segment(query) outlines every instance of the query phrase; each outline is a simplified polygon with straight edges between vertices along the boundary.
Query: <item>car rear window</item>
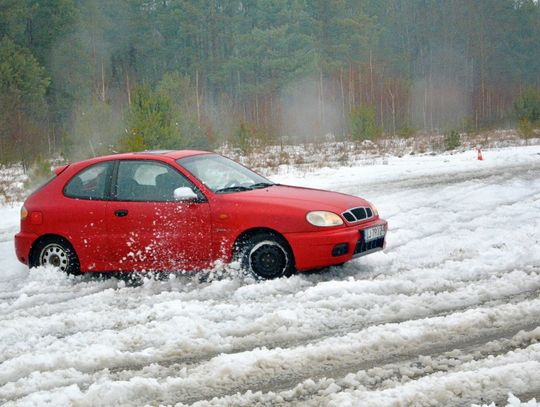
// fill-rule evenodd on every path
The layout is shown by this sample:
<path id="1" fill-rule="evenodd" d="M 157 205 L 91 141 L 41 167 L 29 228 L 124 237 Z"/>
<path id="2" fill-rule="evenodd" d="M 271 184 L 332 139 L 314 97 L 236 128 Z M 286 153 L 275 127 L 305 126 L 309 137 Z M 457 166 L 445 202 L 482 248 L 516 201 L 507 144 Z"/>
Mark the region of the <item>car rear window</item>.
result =
<path id="1" fill-rule="evenodd" d="M 109 161 L 95 164 L 82 170 L 68 182 L 64 189 L 64 194 L 69 197 L 82 199 L 99 200 L 108 199 L 110 182 L 112 175 L 112 169 L 113 163 Z"/>

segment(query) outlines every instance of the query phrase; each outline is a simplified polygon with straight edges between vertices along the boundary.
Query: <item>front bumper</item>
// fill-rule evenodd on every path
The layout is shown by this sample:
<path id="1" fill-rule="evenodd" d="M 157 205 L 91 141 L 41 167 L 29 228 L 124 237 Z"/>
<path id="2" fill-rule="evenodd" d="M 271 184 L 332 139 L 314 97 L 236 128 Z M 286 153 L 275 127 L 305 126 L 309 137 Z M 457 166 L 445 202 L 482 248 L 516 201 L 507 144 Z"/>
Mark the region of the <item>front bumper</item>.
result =
<path id="1" fill-rule="evenodd" d="M 385 233 L 387 229 L 387 222 L 382 219 L 377 219 L 365 223 L 342 227 L 330 230 L 322 230 L 314 232 L 285 234 L 285 237 L 291 246 L 295 259 L 295 266 L 298 271 L 302 271 L 341 264 L 354 258 L 369 254 L 378 251 L 383 250 L 386 244 L 385 240 L 386 235 L 377 241 L 365 242 L 362 231 L 371 227 L 379 225 L 384 225 Z M 347 244 L 347 249 L 346 253 L 336 256 L 334 251 L 336 245 Z"/>
<path id="2" fill-rule="evenodd" d="M 31 248 L 34 242 L 38 236 L 32 233 L 21 232 L 15 235 L 15 249 L 16 255 L 18 260 L 24 264 L 29 265 L 29 256 Z"/>

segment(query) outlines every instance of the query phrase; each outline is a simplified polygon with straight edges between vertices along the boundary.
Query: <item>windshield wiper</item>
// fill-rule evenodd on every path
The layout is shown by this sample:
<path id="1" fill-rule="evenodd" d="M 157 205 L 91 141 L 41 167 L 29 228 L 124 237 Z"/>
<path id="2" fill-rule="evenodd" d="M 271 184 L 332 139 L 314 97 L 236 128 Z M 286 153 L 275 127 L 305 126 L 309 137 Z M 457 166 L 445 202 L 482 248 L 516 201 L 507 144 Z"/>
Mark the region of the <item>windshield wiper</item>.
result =
<path id="1" fill-rule="evenodd" d="M 265 182 L 259 182 L 261 183 L 256 183 L 249 186 L 250 189 L 259 189 L 269 187 L 277 184 Z"/>
<path id="2" fill-rule="evenodd" d="M 215 191 L 216 193 L 233 192 L 238 192 L 250 190 L 252 189 L 250 187 L 240 186 L 229 186 L 231 187 L 227 187 L 219 189 Z"/>
<path id="3" fill-rule="evenodd" d="M 256 183 L 249 186 L 243 186 L 239 185 L 222 188 L 215 191 L 216 193 L 233 192 L 238 192 L 251 190 L 256 189 L 260 189 L 276 185 L 277 184 L 265 182 L 259 182 L 261 183 Z"/>

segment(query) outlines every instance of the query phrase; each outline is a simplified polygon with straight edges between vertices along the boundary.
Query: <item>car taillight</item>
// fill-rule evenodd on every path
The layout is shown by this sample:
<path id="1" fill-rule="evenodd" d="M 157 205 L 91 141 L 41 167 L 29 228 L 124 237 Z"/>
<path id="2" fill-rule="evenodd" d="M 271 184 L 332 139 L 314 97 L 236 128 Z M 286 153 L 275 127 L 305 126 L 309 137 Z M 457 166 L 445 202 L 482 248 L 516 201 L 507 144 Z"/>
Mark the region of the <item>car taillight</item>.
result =
<path id="1" fill-rule="evenodd" d="M 31 224 L 35 224 L 37 225 L 42 224 L 43 220 L 43 217 L 42 212 L 40 212 L 32 211 L 30 214 L 30 220 Z"/>
<path id="2" fill-rule="evenodd" d="M 38 211 L 29 211 L 23 206 L 21 209 L 21 220 L 29 220 L 31 224 L 33 224 L 38 225 L 43 223 L 43 216 L 42 212 Z"/>

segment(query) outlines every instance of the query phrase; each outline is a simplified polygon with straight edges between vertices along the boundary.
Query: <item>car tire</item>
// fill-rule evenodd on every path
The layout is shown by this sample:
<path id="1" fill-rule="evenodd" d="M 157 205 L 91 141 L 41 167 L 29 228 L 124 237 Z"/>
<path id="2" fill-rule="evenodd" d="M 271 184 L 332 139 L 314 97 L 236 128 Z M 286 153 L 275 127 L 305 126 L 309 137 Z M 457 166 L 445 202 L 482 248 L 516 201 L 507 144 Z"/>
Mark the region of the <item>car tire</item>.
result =
<path id="1" fill-rule="evenodd" d="M 274 279 L 279 277 L 292 275 L 294 271 L 294 262 L 293 255 L 286 241 L 279 236 L 269 233 L 261 233 L 252 236 L 239 245 L 236 256 L 236 259 L 240 261 L 242 269 L 251 274 L 258 279 Z"/>
<path id="2" fill-rule="evenodd" d="M 68 241 L 59 237 L 48 237 L 39 240 L 32 250 L 31 262 L 30 267 L 47 266 L 57 267 L 62 271 L 68 274 L 75 275 L 80 275 L 80 265 L 78 257 L 74 249 Z"/>

